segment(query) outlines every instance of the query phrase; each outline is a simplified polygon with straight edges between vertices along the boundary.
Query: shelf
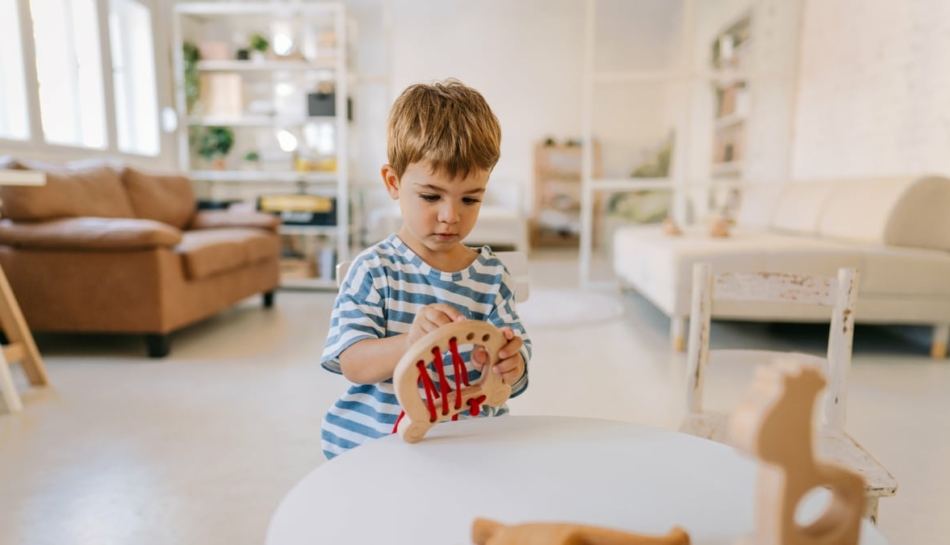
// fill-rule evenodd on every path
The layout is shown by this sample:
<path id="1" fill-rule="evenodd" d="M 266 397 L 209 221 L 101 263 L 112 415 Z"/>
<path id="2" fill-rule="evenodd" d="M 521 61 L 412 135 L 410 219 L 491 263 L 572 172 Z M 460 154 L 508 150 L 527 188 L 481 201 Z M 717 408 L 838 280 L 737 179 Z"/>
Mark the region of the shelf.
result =
<path id="1" fill-rule="evenodd" d="M 189 126 L 218 126 L 241 127 L 271 127 L 302 126 L 309 123 L 324 122 L 336 122 L 336 116 L 289 117 L 269 116 L 218 117 L 212 116 L 205 117 L 189 117 L 188 122 Z"/>
<path id="2" fill-rule="evenodd" d="M 338 231 L 338 226 L 334 225 L 327 226 L 309 225 L 280 225 L 278 232 L 282 235 L 335 235 Z"/>
<path id="3" fill-rule="evenodd" d="M 618 178 L 614 179 L 604 178 L 598 179 L 596 178 L 591 181 L 590 187 L 595 191 L 633 191 L 657 189 L 670 189 L 674 187 L 674 183 L 671 179 L 665 178 Z"/>
<path id="4" fill-rule="evenodd" d="M 747 116 L 740 114 L 730 114 L 714 119 L 715 129 L 721 129 L 730 127 L 746 122 Z"/>
<path id="5" fill-rule="evenodd" d="M 189 178 L 196 181 L 243 183 L 337 183 L 337 173 L 333 172 L 322 173 L 318 172 L 307 173 L 289 172 L 245 171 L 196 170 L 189 173 Z"/>
<path id="6" fill-rule="evenodd" d="M 218 16 L 223 15 L 262 15 L 270 18 L 287 14 L 299 13 L 306 14 L 331 14 L 340 10 L 340 6 L 333 4 L 310 3 L 306 4 L 282 4 L 271 2 L 243 2 L 239 3 L 231 2 L 227 3 L 221 2 L 188 2 L 176 4 L 174 8 L 176 13 L 186 15 Z"/>
<path id="7" fill-rule="evenodd" d="M 744 168 L 744 163 L 741 161 L 731 161 L 733 162 L 715 163 L 711 166 L 711 175 L 737 175 L 741 174 Z"/>
<path id="8" fill-rule="evenodd" d="M 262 61 L 246 60 L 205 60 L 197 62 L 196 67 L 198 71 L 256 72 L 279 71 L 329 71 L 336 68 L 336 62 L 334 58 L 312 62 L 297 60 L 266 60 Z"/>
<path id="9" fill-rule="evenodd" d="M 335 280 L 325 280 L 318 278 L 288 278 L 280 280 L 280 287 L 290 289 L 307 289 L 338 290 Z"/>

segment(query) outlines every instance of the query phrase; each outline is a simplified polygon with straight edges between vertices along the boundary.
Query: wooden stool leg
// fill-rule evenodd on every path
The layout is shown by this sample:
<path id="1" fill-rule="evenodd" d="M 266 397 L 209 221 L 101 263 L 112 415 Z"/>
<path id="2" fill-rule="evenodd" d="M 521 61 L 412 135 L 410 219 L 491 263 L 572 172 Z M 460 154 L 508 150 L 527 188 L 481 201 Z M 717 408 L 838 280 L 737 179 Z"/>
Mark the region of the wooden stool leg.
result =
<path id="1" fill-rule="evenodd" d="M 18 413 L 22 408 L 22 404 L 13 381 L 7 361 L 1 349 L 0 351 L 0 391 L 8 408 L 11 413 Z"/>
<path id="2" fill-rule="evenodd" d="M 6 349 L 7 353 L 23 351 L 19 361 L 31 384 L 37 386 L 48 384 L 48 378 L 40 355 L 7 279 L 0 267 L 0 324 L 7 337 L 9 344 Z"/>
<path id="3" fill-rule="evenodd" d="M 873 524 L 877 525 L 878 514 L 878 510 L 879 496 L 869 496 L 865 498 L 865 503 L 864 518 L 868 518 Z"/>
<path id="4" fill-rule="evenodd" d="M 948 349 L 948 339 L 950 339 L 950 325 L 946 324 L 942 324 L 933 326 L 933 333 L 931 349 L 931 357 L 935 359 L 941 359 L 946 358 Z"/>
<path id="5" fill-rule="evenodd" d="M 686 341 L 685 337 L 686 329 L 686 321 L 685 317 L 676 316 L 671 317 L 670 330 L 670 337 L 672 349 L 677 352 L 685 352 L 686 348 Z"/>

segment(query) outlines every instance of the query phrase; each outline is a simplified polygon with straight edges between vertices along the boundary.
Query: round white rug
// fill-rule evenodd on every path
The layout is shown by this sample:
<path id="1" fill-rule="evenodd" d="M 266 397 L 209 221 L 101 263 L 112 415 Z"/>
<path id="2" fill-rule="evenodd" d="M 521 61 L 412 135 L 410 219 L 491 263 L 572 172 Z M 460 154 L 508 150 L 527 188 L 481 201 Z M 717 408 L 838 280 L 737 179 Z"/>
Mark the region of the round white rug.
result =
<path id="1" fill-rule="evenodd" d="M 556 289 L 558 290 L 531 289 L 528 300 L 517 305 L 518 312 L 527 331 L 543 328 L 569 328 L 618 319 L 624 314 L 620 296 L 574 290 Z"/>

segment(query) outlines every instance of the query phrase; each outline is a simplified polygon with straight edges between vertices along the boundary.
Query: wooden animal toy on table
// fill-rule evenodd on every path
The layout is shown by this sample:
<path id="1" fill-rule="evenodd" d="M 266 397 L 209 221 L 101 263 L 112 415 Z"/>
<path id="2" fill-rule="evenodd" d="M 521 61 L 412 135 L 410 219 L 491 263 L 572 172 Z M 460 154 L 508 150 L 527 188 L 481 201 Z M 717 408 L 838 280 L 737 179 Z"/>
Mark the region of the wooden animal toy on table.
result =
<path id="1" fill-rule="evenodd" d="M 508 526 L 488 519 L 475 519 L 472 529 L 472 541 L 477 545 L 690 545 L 689 535 L 680 528 L 675 528 L 664 536 L 649 536 L 629 533 L 597 527 L 573 524 L 555 523 L 528 523 Z"/>
<path id="2" fill-rule="evenodd" d="M 443 326 L 431 332 L 413 344 L 396 366 L 393 379 L 396 396 L 404 411 L 398 418 L 393 431 L 411 444 L 420 441 L 431 427 L 440 422 L 450 419 L 456 419 L 459 413 L 467 411 L 474 416 L 479 414 L 482 404 L 496 407 L 504 403 L 511 395 L 511 386 L 506 383 L 499 374 L 489 371 L 499 360 L 497 353 L 507 342 L 502 331 L 487 322 L 469 320 Z M 467 368 L 460 354 L 458 345 L 472 344 L 483 347 L 487 355 L 481 378 L 474 384 L 469 383 Z M 442 354 L 447 351 L 451 353 L 456 386 L 453 392 L 447 382 Z M 427 367 L 431 363 L 438 374 L 438 389 L 429 375 Z M 420 393 L 420 383 L 425 393 L 425 399 Z"/>
<path id="3" fill-rule="evenodd" d="M 827 382 L 819 368 L 788 362 L 780 362 L 776 365 L 757 368 L 751 389 L 731 419 L 731 439 L 735 446 L 757 457 L 763 462 L 756 479 L 753 531 L 750 542 L 756 545 L 857 545 L 859 537 L 864 497 L 864 483 L 861 476 L 842 467 L 816 460 L 813 444 L 814 433 L 812 428 L 815 400 Z M 803 497 L 815 487 L 830 487 L 831 500 L 825 511 L 812 523 L 802 526 L 795 521 L 796 510 Z"/>

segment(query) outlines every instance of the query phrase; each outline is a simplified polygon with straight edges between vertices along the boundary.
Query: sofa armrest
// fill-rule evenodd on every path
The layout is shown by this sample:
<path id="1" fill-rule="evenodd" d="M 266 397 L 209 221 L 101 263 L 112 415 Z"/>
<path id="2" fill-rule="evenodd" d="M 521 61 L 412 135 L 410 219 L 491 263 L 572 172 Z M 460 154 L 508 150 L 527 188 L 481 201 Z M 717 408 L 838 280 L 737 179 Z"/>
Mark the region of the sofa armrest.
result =
<path id="1" fill-rule="evenodd" d="M 19 248 L 71 250 L 137 250 L 176 246 L 182 241 L 182 233 L 177 228 L 156 221 L 143 219 L 80 217 L 38 222 L 14 222 L 10 220 L 0 220 L 0 244 Z"/>
<path id="2" fill-rule="evenodd" d="M 197 213 L 188 228 L 190 230 L 213 229 L 219 228 L 244 227 L 260 228 L 276 232 L 281 222 L 277 217 L 272 214 L 260 212 L 250 211 L 206 210 L 202 210 Z"/>

